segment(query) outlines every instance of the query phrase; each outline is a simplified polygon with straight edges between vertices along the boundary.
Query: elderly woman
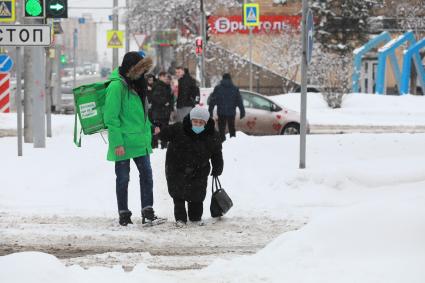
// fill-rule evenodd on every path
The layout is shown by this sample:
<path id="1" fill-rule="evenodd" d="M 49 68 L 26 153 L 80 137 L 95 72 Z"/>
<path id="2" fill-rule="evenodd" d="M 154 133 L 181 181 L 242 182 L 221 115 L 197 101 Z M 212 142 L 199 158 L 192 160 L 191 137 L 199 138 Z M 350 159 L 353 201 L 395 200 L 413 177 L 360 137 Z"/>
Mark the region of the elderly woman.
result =
<path id="1" fill-rule="evenodd" d="M 173 199 L 174 203 L 174 213 L 177 227 L 182 227 L 187 223 L 187 219 L 202 226 L 203 202 L 205 200 L 208 178 L 210 171 L 212 176 L 217 176 L 221 175 L 223 168 L 222 146 L 219 135 L 214 126 L 214 120 L 210 118 L 208 110 L 200 107 L 196 107 L 191 110 L 190 114 L 185 117 L 182 123 L 177 123 L 169 127 L 162 129 L 158 136 L 161 140 L 169 142 L 166 157 L 165 169 L 169 193 Z M 188 210 L 186 213 L 186 201 L 188 204 Z"/>

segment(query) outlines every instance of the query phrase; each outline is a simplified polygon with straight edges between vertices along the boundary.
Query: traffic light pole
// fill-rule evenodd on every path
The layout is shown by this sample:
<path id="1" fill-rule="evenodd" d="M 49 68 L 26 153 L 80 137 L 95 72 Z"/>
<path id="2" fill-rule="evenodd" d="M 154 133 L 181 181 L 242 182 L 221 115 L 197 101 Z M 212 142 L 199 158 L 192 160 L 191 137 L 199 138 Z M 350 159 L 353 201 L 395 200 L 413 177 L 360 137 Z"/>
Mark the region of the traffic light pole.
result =
<path id="1" fill-rule="evenodd" d="M 61 88 L 61 64 L 60 60 L 61 54 L 61 47 L 63 39 L 62 40 L 62 35 L 55 35 L 56 38 L 55 43 L 56 41 L 55 52 L 55 64 L 54 64 L 56 76 L 55 78 L 56 80 L 54 84 L 53 97 L 53 99 L 55 107 L 55 111 L 60 112 L 62 109 Z"/>
<path id="2" fill-rule="evenodd" d="M 126 0 L 127 15 L 126 22 L 125 43 L 126 41 L 125 48 L 126 53 L 128 53 L 130 50 L 130 28 L 129 17 L 128 15 L 131 7 L 131 2 L 130 0 Z"/>
<path id="3" fill-rule="evenodd" d="M 77 87 L 76 86 L 76 70 L 78 61 L 77 58 L 78 37 L 78 30 L 76 29 L 74 29 L 73 36 L 73 88 Z"/>
<path id="4" fill-rule="evenodd" d="M 33 100 L 32 116 L 33 120 L 33 142 L 34 148 L 46 148 L 46 105 L 45 78 L 46 80 L 45 72 L 46 72 L 45 68 L 46 64 L 45 57 L 45 52 L 44 47 L 31 47 L 32 66 L 31 67 L 34 78 L 34 89 L 32 90 Z M 37 24 L 41 24 L 44 20 L 36 20 Z M 25 85 L 27 82 L 25 80 Z"/>
<path id="5" fill-rule="evenodd" d="M 205 1 L 201 0 L 201 26 L 200 31 L 201 29 L 202 43 L 203 43 L 201 56 L 200 61 L 200 73 L 201 83 L 201 87 L 205 88 L 205 55 L 207 42 L 206 41 L 206 26 L 205 19 L 206 21 L 204 6 L 204 2 Z"/>
<path id="6" fill-rule="evenodd" d="M 302 169 L 306 168 L 306 129 L 307 119 L 306 115 L 307 107 L 307 73 L 308 69 L 307 62 L 307 26 L 306 21 L 308 9 L 308 4 L 307 0 L 302 0 L 302 43 L 301 78 L 301 114 L 300 137 L 300 161 L 299 168 Z"/>
<path id="7" fill-rule="evenodd" d="M 119 29 L 118 14 L 118 0 L 113 0 L 113 30 L 117 30 Z M 113 56 L 112 65 L 113 69 L 117 68 L 119 66 L 118 57 L 118 50 L 117 48 L 113 48 Z"/>

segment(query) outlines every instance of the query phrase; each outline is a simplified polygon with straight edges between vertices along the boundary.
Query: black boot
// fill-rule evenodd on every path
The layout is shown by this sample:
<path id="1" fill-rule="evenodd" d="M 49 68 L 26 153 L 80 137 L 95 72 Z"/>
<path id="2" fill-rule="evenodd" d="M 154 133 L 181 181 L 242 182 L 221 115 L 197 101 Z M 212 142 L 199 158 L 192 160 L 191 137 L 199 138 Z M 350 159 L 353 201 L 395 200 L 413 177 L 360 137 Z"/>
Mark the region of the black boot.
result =
<path id="1" fill-rule="evenodd" d="M 155 225 L 164 223 L 167 220 L 164 218 L 160 218 L 156 216 L 154 211 L 152 207 L 147 207 L 142 210 L 142 224 L 146 224 Z"/>
<path id="2" fill-rule="evenodd" d="M 133 224 L 132 220 L 131 222 L 131 217 L 132 213 L 129 211 L 119 212 L 119 224 L 122 226 L 127 226 L 129 224 Z"/>

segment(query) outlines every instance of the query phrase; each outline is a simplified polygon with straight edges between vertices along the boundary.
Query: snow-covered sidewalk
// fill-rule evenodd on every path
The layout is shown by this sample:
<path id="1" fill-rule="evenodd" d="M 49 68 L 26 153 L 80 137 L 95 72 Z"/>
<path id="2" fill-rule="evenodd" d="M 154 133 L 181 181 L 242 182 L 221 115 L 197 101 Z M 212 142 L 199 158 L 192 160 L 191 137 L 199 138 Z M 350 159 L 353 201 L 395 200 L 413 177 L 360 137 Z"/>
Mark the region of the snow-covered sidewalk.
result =
<path id="1" fill-rule="evenodd" d="M 80 150 L 72 144 L 72 119 L 55 128 L 55 137 L 48 140 L 47 149 L 33 149 L 31 145 L 25 145 L 23 158 L 16 158 L 16 138 L 0 138 L 0 154 L 2 165 L 0 172 L 0 245 L 9 247 L 10 251 L 29 250 L 22 247 L 30 246 L 43 251 L 70 244 L 70 251 L 75 244 L 75 258 L 57 258 L 44 253 L 18 253 L 0 257 L 0 282 L 189 282 L 367 282 L 422 283 L 425 277 L 425 205 L 425 169 L 425 134 L 409 134 L 308 136 L 307 170 L 298 170 L 299 138 L 295 136 L 251 137 L 240 134 L 224 144 L 225 169 L 221 182 L 232 198 L 235 205 L 223 221 L 214 224 L 209 215 L 209 193 L 204 208 L 205 227 L 190 227 L 178 231 L 170 223 L 147 230 L 138 226 L 123 228 L 116 225 L 116 207 L 113 164 L 105 161 L 106 147 L 100 136 L 83 137 L 83 146 Z M 152 156 L 155 190 L 155 208 L 160 215 L 173 219 L 172 202 L 167 192 L 164 170 L 165 151 L 157 149 Z M 136 169 L 132 164 L 130 187 L 130 207 L 136 215 L 140 209 Z M 160 268 L 165 261 L 170 270 L 185 267 L 195 269 L 176 272 L 153 270 L 147 267 Z M 80 251 L 93 245 L 106 255 L 94 255 Z M 162 259 L 166 250 L 182 252 Z M 86 270 L 79 266 L 65 266 L 74 262 L 90 268 Z M 163 246 L 162 253 L 145 254 Z M 204 250 L 212 251 L 209 255 L 201 256 Z M 118 266 L 111 269 L 103 266 Z"/>

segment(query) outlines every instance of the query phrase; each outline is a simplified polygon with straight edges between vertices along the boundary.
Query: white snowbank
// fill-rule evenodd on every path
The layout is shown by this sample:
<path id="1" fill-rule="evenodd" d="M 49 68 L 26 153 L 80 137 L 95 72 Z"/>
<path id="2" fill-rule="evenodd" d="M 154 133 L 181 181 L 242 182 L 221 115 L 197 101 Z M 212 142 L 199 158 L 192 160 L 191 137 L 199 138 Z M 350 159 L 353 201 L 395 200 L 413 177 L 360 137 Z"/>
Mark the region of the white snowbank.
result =
<path id="1" fill-rule="evenodd" d="M 182 272 L 169 277 L 159 271 L 148 270 L 143 264 L 128 274 L 121 269 L 92 268 L 84 270 L 77 266 L 65 267 L 53 256 L 37 253 L 23 253 L 0 257 L 0 282 L 150 282 L 290 282 L 339 283 L 358 282 L 423 283 L 425 276 L 423 265 L 425 261 L 425 171 L 423 167 L 425 159 L 425 134 L 417 134 L 309 136 L 307 147 L 307 170 L 298 170 L 299 138 L 294 136 L 250 137 L 239 133 L 237 138 L 224 143 L 225 169 L 221 181 L 236 205 L 226 217 L 240 217 L 259 216 L 301 220 L 309 223 L 299 230 L 282 235 L 258 254 L 227 261 L 221 260 L 200 271 Z M 65 116 L 55 129 L 56 137 L 48 140 L 47 149 L 35 149 L 25 144 L 23 158 L 16 158 L 16 138 L 0 138 L 0 153 L 2 164 L 0 172 L 0 209 L 3 213 L 49 215 L 116 216 L 115 183 L 113 164 L 105 160 L 106 146 L 99 136 L 83 137 L 83 148 L 77 149 L 72 142 L 72 116 Z M 159 214 L 172 218 L 172 203 L 167 192 L 164 170 L 165 151 L 159 150 L 152 155 L 155 189 L 155 207 Z M 137 189 L 137 171 L 132 164 L 130 188 L 130 208 L 136 211 L 140 208 Z M 356 109 L 356 97 L 347 103 L 349 109 Z M 208 219 L 208 199 L 205 203 L 205 215 Z"/>
<path id="2" fill-rule="evenodd" d="M 138 265 L 131 273 L 123 271 L 121 267 L 108 268 L 100 267 L 91 268 L 87 270 L 75 265 L 70 267 L 66 267 L 55 257 L 47 254 L 35 252 L 26 252 L 24 253 L 18 253 L 2 257 L 0 257 L 0 281 L 6 283 L 34 283 L 38 282 L 42 283 L 73 283 L 98 282 L 109 283 L 124 282 L 128 283 L 151 282 L 165 283 L 170 282 L 177 282 L 154 271 L 150 271 L 142 264 Z"/>
<path id="3" fill-rule="evenodd" d="M 387 126 L 392 125 L 396 126 L 401 125 L 411 126 L 418 125 L 425 125 L 425 96 L 420 96 L 407 95 L 401 96 L 389 96 L 366 94 L 348 94 L 344 97 L 342 109 L 332 109 L 327 106 L 321 94 L 315 93 L 308 93 L 307 100 L 307 118 L 311 124 L 334 125 L 383 125 Z M 300 93 L 287 94 L 269 97 L 278 103 L 293 110 L 300 111 Z"/>

